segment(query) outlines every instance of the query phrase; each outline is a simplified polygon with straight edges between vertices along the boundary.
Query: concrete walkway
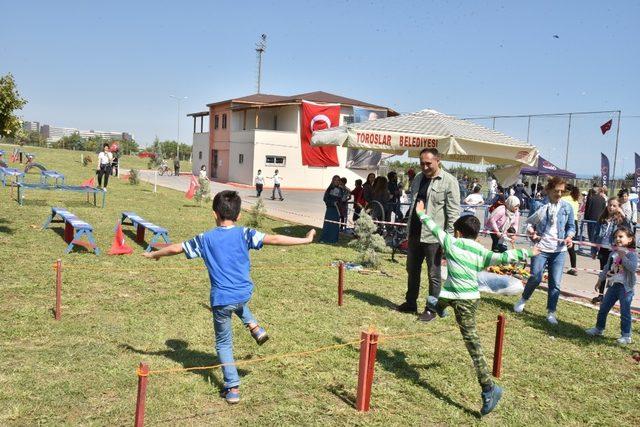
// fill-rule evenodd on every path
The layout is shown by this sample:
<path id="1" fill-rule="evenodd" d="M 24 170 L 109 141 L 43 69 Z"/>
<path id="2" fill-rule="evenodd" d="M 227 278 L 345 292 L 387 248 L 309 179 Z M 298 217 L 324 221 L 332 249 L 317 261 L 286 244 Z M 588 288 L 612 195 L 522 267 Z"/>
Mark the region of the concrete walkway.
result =
<path id="1" fill-rule="evenodd" d="M 325 209 L 322 199 L 323 195 L 322 191 L 293 190 L 283 190 L 284 201 L 270 200 L 271 189 L 262 192 L 262 198 L 268 215 L 288 221 L 310 225 L 321 228 L 323 224 Z M 598 277 L 594 272 L 579 271 L 577 276 L 563 275 L 562 290 L 577 295 L 590 298 L 597 296 L 594 287 Z M 257 199 L 255 189 L 214 182 L 211 182 L 211 194 L 224 190 L 233 190 L 239 192 L 244 206 L 256 204 Z M 157 185 L 185 192 L 189 187 L 191 176 L 183 175 L 177 177 L 157 176 Z M 578 255 L 577 262 L 578 268 L 599 269 L 599 264 L 597 260 L 593 260 L 588 256 Z M 141 179 L 154 183 L 154 171 L 140 171 Z M 640 292 L 635 293 L 632 307 L 640 307 Z M 492 245 L 489 237 L 481 237 L 480 241 L 486 248 Z M 566 256 L 565 272 L 569 265 L 569 260 Z M 526 241 L 522 240 L 520 245 L 526 245 Z M 589 253 L 585 248 L 584 253 Z"/>

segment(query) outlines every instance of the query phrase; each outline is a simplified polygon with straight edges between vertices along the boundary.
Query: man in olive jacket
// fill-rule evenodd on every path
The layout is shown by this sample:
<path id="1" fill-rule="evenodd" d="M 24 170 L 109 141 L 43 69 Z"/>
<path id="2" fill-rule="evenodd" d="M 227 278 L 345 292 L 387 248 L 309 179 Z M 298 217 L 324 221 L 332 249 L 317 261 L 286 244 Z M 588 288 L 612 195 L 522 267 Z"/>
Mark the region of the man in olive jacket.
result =
<path id="1" fill-rule="evenodd" d="M 459 216 L 460 210 L 460 195 L 458 182 L 454 176 L 440 168 L 440 157 L 437 149 L 428 148 L 421 150 L 420 159 L 421 172 L 416 175 L 411 184 L 411 193 L 414 197 L 408 213 L 409 217 L 408 228 L 408 251 L 406 268 L 408 275 L 408 287 L 404 303 L 400 304 L 397 309 L 402 312 L 409 313 L 417 313 L 417 303 L 420 287 L 422 264 L 426 260 L 429 283 L 429 295 L 437 298 L 440 292 L 441 284 L 441 269 L 442 249 L 438 241 L 428 229 L 422 226 L 415 213 L 415 205 L 417 200 L 424 200 L 426 212 L 432 219 L 448 233 L 453 234 L 453 225 Z M 425 307 L 425 311 L 418 319 L 430 321 L 434 317 L 429 309 Z"/>

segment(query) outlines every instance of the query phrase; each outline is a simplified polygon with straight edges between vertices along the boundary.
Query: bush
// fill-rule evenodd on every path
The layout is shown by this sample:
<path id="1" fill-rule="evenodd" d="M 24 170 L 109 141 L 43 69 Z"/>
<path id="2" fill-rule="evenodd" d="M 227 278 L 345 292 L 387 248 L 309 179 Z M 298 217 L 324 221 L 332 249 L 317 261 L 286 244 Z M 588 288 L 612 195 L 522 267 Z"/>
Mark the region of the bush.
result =
<path id="1" fill-rule="evenodd" d="M 129 173 L 129 177 L 128 178 L 129 184 L 134 185 L 139 185 L 140 181 L 139 172 L 139 170 L 135 169 L 131 169 Z"/>
<path id="2" fill-rule="evenodd" d="M 199 178 L 198 180 L 199 186 L 196 190 L 194 196 L 195 200 L 201 203 L 204 198 L 206 202 L 209 197 L 210 189 L 209 180 L 205 178 Z"/>
<path id="3" fill-rule="evenodd" d="M 366 267 L 376 267 L 380 265 L 380 260 L 378 253 L 390 252 L 382 236 L 377 233 L 377 226 L 369 215 L 362 211 L 359 218 L 355 224 L 355 232 L 357 239 L 350 242 L 348 245 L 354 248 L 360 255 L 359 262 Z"/>
<path id="4" fill-rule="evenodd" d="M 256 203 L 250 210 L 247 218 L 246 225 L 253 228 L 260 228 L 266 212 L 263 201 L 260 197 Z"/>

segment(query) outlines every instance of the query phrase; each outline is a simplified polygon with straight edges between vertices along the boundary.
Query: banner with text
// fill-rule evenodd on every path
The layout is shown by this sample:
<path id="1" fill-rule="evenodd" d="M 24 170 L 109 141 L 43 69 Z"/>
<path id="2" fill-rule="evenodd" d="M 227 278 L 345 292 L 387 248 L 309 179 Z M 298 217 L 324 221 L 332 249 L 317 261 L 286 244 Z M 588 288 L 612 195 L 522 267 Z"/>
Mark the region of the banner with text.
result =
<path id="1" fill-rule="evenodd" d="M 605 154 L 601 153 L 601 180 L 602 186 L 606 186 L 608 189 L 609 183 L 609 160 Z"/>
<path id="2" fill-rule="evenodd" d="M 640 155 L 637 153 L 635 153 L 635 164 L 634 185 L 636 189 L 636 193 L 640 193 Z M 640 200 L 638 200 L 637 203 L 637 209 L 640 213 Z"/>
<path id="3" fill-rule="evenodd" d="M 382 153 L 376 151 L 370 150 L 348 149 L 346 167 L 354 169 L 376 170 L 378 167 L 382 158 Z M 373 110 L 357 107 L 353 107 L 353 113 L 354 123 L 358 123 L 387 117 L 387 111 Z"/>
<path id="4" fill-rule="evenodd" d="M 320 167 L 335 166 L 339 166 L 339 161 L 337 155 L 337 150 L 335 146 L 330 146 L 314 147 L 310 145 L 311 137 L 314 131 L 326 129 L 338 126 L 340 117 L 340 104 L 318 104 L 306 101 L 302 101 L 301 134 L 302 165 Z"/>

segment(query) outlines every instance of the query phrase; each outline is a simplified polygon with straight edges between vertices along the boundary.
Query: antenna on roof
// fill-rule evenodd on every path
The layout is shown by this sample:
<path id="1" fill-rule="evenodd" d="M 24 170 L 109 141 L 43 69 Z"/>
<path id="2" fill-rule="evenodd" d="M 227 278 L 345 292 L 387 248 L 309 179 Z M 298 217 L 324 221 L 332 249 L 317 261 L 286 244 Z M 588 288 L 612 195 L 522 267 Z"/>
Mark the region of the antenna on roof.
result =
<path id="1" fill-rule="evenodd" d="M 261 34 L 260 40 L 256 43 L 255 48 L 256 53 L 257 57 L 257 80 L 256 84 L 257 86 L 257 93 L 260 93 L 261 87 L 261 76 L 262 60 L 262 56 L 266 49 L 266 44 L 267 34 Z"/>

